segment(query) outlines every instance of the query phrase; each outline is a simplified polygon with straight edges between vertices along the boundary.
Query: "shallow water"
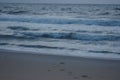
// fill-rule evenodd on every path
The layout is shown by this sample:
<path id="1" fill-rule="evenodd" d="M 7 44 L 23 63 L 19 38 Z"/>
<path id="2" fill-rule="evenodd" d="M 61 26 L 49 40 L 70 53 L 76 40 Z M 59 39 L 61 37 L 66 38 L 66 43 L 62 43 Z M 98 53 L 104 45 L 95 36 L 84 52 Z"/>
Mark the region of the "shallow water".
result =
<path id="1" fill-rule="evenodd" d="M 89 57 L 117 59 L 120 59 L 120 5 L 77 5 L 47 4 L 0 4 L 0 49 L 4 49 L 28 51 L 38 52 L 43 53 L 59 55 L 69 55 L 74 56 Z"/>

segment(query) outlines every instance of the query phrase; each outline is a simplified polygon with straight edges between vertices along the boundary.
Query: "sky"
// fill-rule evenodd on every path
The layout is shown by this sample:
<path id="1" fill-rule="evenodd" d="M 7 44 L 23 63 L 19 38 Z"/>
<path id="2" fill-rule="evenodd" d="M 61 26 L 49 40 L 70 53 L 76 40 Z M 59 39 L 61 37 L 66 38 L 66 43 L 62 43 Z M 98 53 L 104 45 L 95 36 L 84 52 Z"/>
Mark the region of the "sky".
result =
<path id="1" fill-rule="evenodd" d="M 0 0 L 0 2 L 14 3 L 60 3 L 69 4 L 67 3 L 74 4 L 120 4 L 120 0 Z"/>

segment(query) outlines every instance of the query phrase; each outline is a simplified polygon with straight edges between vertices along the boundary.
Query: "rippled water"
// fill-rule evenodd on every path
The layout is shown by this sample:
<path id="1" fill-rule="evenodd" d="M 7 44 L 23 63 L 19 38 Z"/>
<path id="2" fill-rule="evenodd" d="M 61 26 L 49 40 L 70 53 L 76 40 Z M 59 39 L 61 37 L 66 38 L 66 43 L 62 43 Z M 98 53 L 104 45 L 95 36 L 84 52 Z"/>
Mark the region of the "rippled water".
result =
<path id="1" fill-rule="evenodd" d="M 60 55 L 66 55 L 75 56 L 88 57 L 111 58 L 120 59 L 120 5 L 77 5 L 47 4 L 0 4 L 0 49 L 4 49 L 28 51 L 38 52 L 42 53 Z"/>

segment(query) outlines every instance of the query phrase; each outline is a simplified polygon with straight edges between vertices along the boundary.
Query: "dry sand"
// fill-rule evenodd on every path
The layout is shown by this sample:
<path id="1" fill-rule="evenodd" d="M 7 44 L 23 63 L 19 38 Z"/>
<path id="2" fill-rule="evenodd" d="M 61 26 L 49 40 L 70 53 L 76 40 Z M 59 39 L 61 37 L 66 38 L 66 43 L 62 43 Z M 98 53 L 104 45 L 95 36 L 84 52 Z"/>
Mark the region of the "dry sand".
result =
<path id="1" fill-rule="evenodd" d="M 120 80 L 120 60 L 109 60 L 97 59 L 83 58 L 77 57 L 59 56 L 52 55 L 34 54 L 28 54 L 32 52 L 21 52 L 4 50 L 0 50 L 0 80 Z"/>

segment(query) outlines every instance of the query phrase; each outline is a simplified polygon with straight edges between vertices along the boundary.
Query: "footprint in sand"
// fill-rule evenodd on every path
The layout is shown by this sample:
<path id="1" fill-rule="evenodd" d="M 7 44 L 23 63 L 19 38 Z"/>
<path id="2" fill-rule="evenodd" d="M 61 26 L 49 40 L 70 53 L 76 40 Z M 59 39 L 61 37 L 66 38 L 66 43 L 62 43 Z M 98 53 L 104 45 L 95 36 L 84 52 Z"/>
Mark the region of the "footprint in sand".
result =
<path id="1" fill-rule="evenodd" d="M 59 69 L 59 71 L 65 71 L 65 69 Z"/>
<path id="2" fill-rule="evenodd" d="M 64 62 L 60 62 L 61 66 L 62 65 L 66 64 Z"/>
<path id="3" fill-rule="evenodd" d="M 60 62 L 57 64 L 53 64 L 51 68 L 48 69 L 48 72 L 56 70 L 63 71 L 65 71 L 65 68 L 64 70 L 63 65 L 66 63 L 64 62 Z"/>
<path id="4" fill-rule="evenodd" d="M 48 73 L 49 72 L 52 70 L 48 69 Z"/>
<path id="5" fill-rule="evenodd" d="M 80 77 L 84 78 L 88 78 L 88 75 L 83 75 Z"/>
<path id="6" fill-rule="evenodd" d="M 48 69 L 48 72 L 51 72 L 53 70 L 58 70 L 62 72 L 66 70 L 62 67 L 65 67 L 63 65 L 67 64 L 64 62 L 59 62 L 59 64 L 55 64 L 50 68 L 52 69 Z M 69 71 L 66 73 L 74 79 L 79 80 L 81 78 L 79 77 L 86 78 L 91 78 L 89 76 L 84 74 L 79 76 L 78 77 L 76 73 L 75 75 L 72 71 Z"/>
<path id="7" fill-rule="evenodd" d="M 66 73 L 69 75 L 70 76 L 74 75 L 73 74 L 73 72 L 70 71 Z"/>
<path id="8" fill-rule="evenodd" d="M 79 75 L 76 74 L 71 71 L 70 71 L 66 73 L 69 75 L 67 76 L 70 76 L 74 79 L 80 79 L 80 77 L 85 78 L 91 78 L 89 76 L 84 74 L 79 76 Z"/>
<path id="9" fill-rule="evenodd" d="M 87 75 L 81 75 L 82 78 L 91 78 Z M 77 76 L 74 76 L 73 79 L 79 79 L 81 77 Z"/>
<path id="10" fill-rule="evenodd" d="M 82 78 L 86 78 L 90 79 L 93 78 L 89 76 L 84 74 L 85 75 L 81 75 Z"/>

